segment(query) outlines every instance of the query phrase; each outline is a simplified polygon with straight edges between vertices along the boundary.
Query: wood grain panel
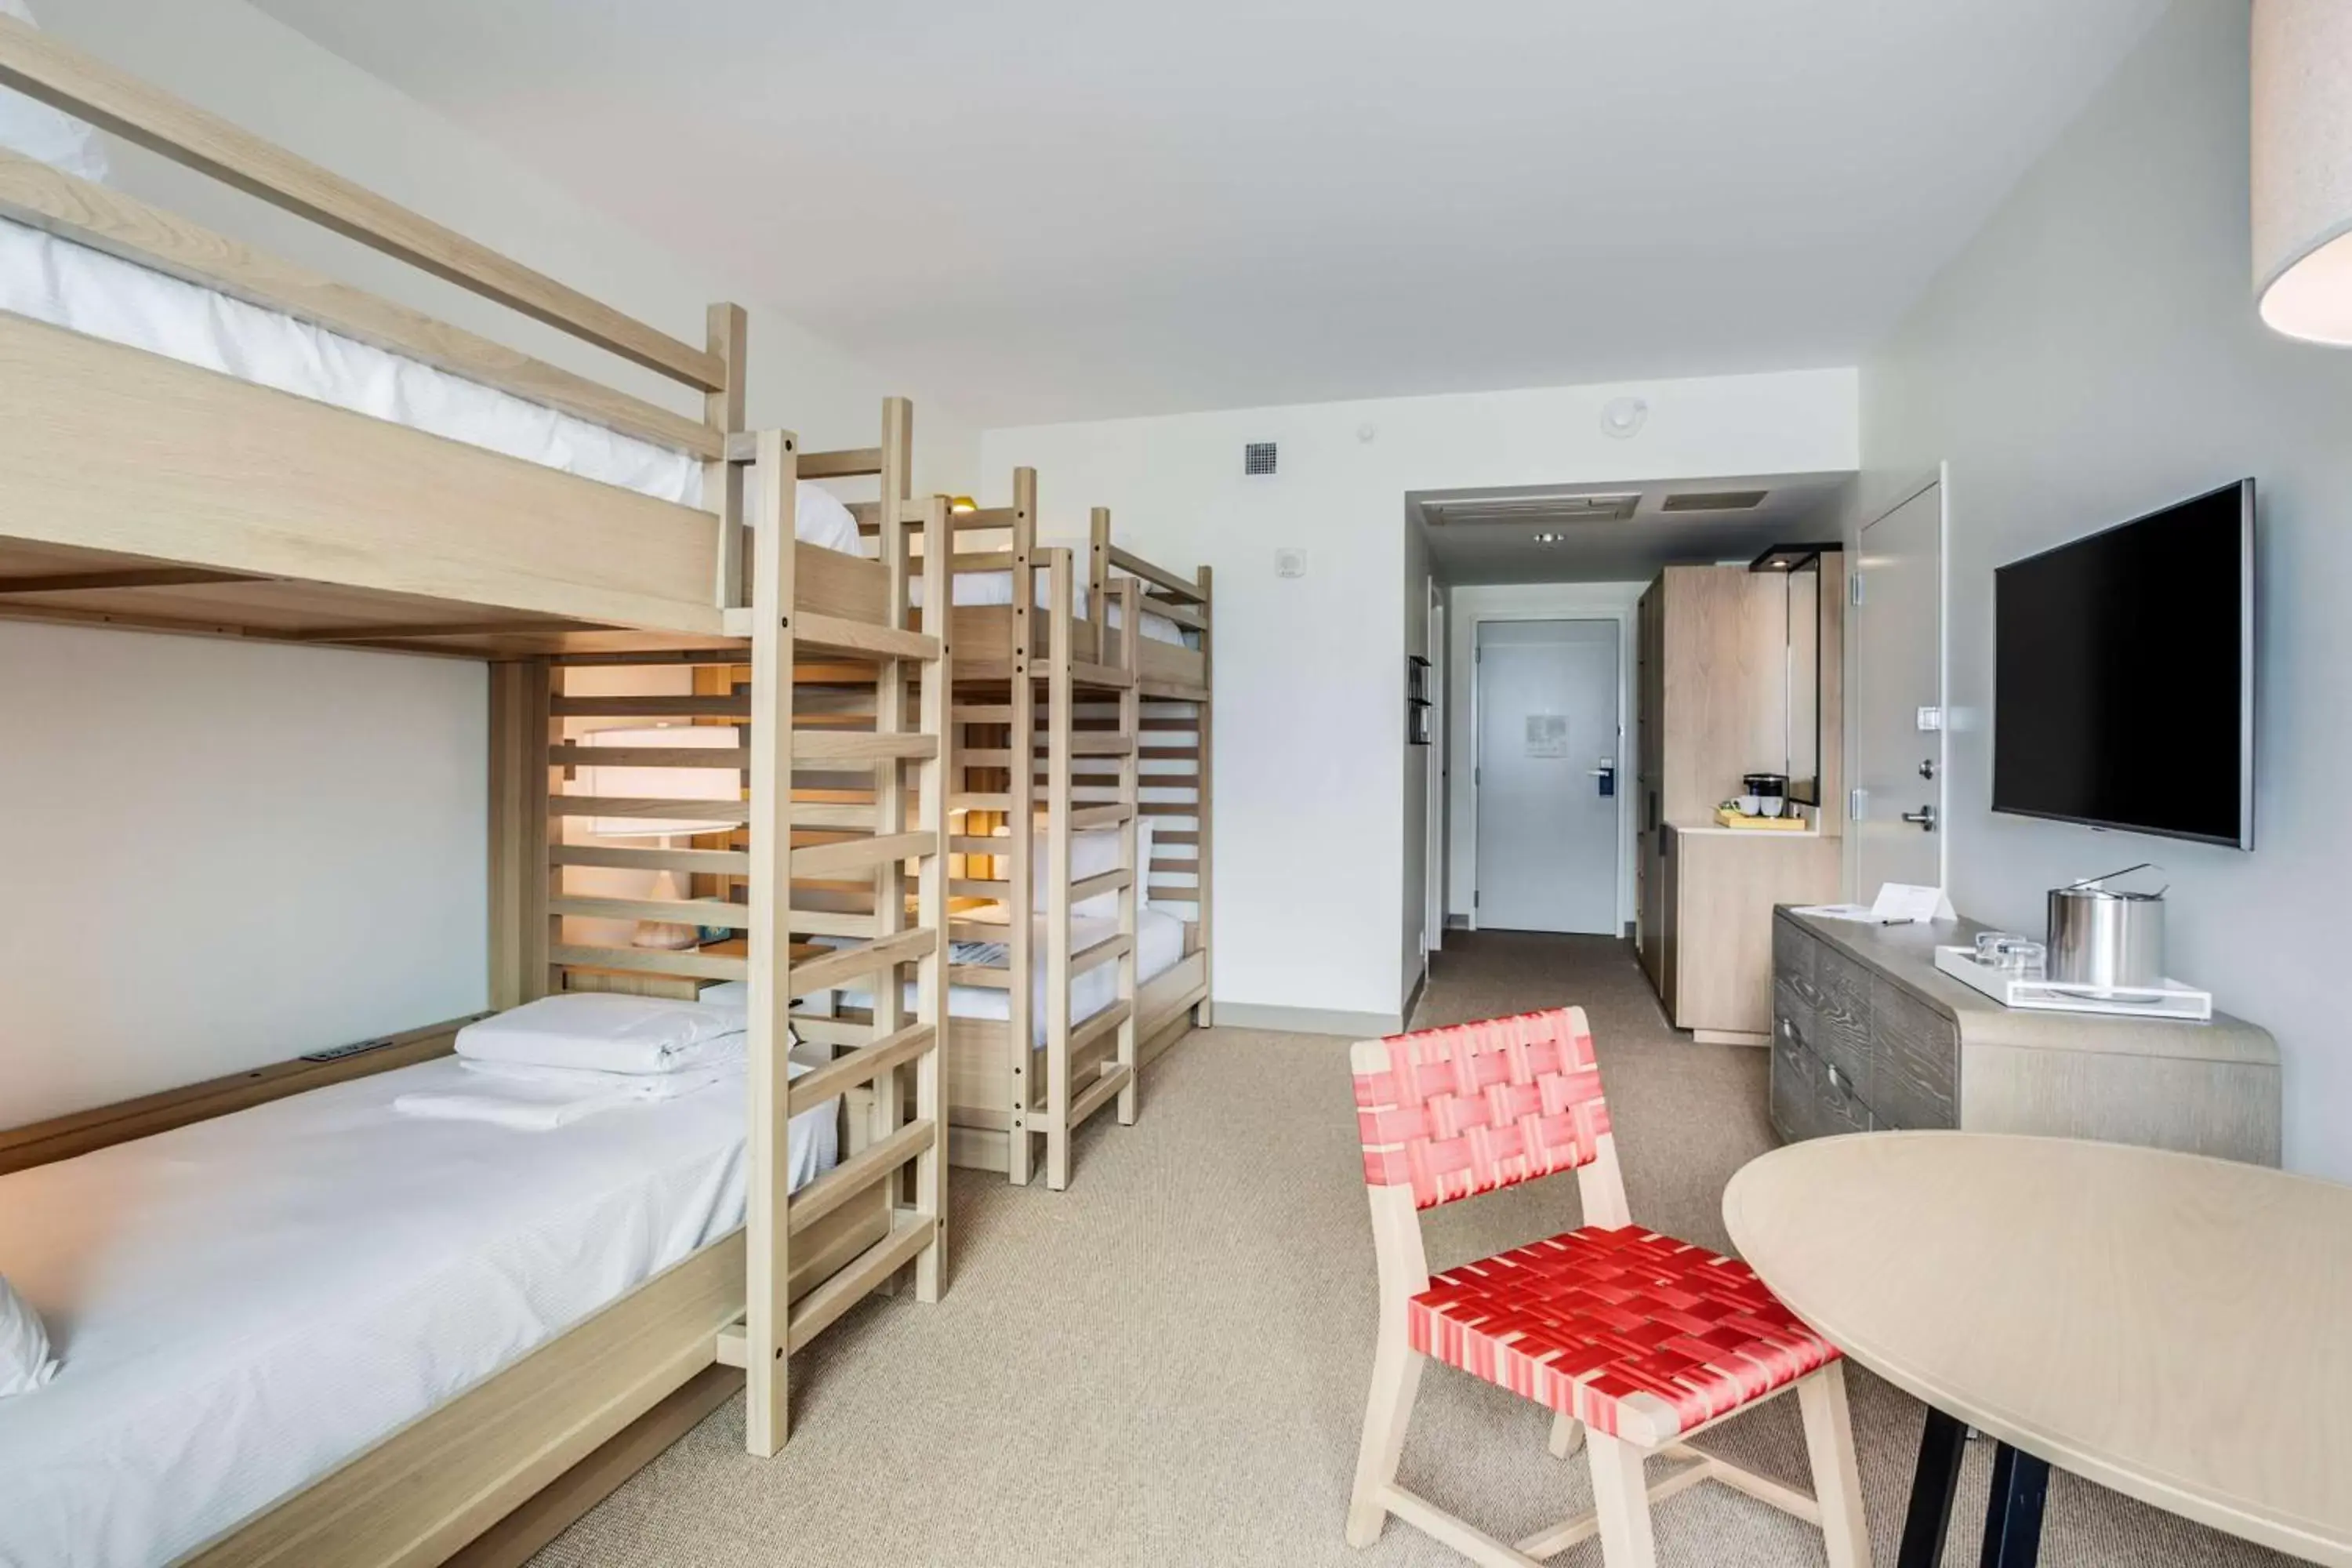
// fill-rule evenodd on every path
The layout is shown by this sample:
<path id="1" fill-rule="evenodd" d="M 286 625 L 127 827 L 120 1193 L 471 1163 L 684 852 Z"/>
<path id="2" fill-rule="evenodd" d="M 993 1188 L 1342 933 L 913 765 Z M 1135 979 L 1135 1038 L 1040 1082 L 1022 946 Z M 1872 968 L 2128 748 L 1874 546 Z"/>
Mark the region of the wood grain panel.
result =
<path id="1" fill-rule="evenodd" d="M 1952 1018 L 1926 1006 L 1884 978 L 1877 978 L 1872 987 L 1871 1036 L 1875 1047 L 1865 1098 L 1885 1126 L 1906 1129 L 1951 1128 L 1958 1125 L 1957 1094 L 1958 1034 Z"/>
<path id="2" fill-rule="evenodd" d="M 1770 1117 L 1775 1129 L 1785 1142 L 1872 1130 L 1868 1113 L 1856 1100 L 1830 1085 L 1827 1065 L 1799 1041 L 1775 1036 L 1770 1071 Z"/>
<path id="3" fill-rule="evenodd" d="M 1818 994 L 1815 1030 L 1811 1042 L 1824 1061 L 1836 1067 L 1867 1100 L 1871 1094 L 1874 976 L 1868 970 L 1831 951 L 1820 950 L 1815 960 Z"/>

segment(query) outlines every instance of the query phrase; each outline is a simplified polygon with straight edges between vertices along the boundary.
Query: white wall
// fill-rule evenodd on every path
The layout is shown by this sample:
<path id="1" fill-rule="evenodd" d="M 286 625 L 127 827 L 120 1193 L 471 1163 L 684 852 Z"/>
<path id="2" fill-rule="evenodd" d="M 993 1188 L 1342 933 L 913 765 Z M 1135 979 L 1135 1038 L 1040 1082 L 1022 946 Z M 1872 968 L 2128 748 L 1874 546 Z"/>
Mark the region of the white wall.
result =
<path id="1" fill-rule="evenodd" d="M 2341 981 L 2344 889 L 2352 884 L 2352 837 L 2344 825 L 2345 782 L 2352 777 L 2352 353 L 2290 342 L 2262 329 L 2250 297 L 2246 6 L 2243 0 L 2179 0 L 1863 372 L 1863 452 L 1874 474 L 1922 473 L 1950 458 L 1950 699 L 1964 726 L 1950 736 L 1951 892 L 1965 914 L 2039 931 L 2048 886 L 2146 858 L 2170 874 L 2169 967 L 2278 1036 L 2285 1060 L 2286 1155 L 2292 1166 L 2352 1180 L 2352 1059 Z M 1998 564 L 2250 473 L 2260 489 L 2257 847 L 2252 854 L 1990 815 L 1988 706 L 1992 677 L 1991 571 Z"/>
<path id="2" fill-rule="evenodd" d="M 485 1005 L 485 675 L 470 664 L 8 625 L 0 632 L 0 1128 L 280 1059 L 306 1049 L 442 1018 Z M 690 234 L 648 238 L 624 229 L 394 90 L 237 0 L 35 0 L 42 22 L 58 36 L 668 331 L 699 344 L 707 303 L 732 297 L 751 310 L 750 416 L 798 428 L 813 446 L 870 444 L 886 390 L 918 395 L 918 453 L 929 487 L 968 489 L 977 432 L 919 388 L 894 386 L 757 301 L 757 280 L 719 277 L 692 261 Z M 119 143 L 114 183 L 215 227 L 559 363 L 690 411 L 681 389 Z"/>
<path id="3" fill-rule="evenodd" d="M 1015 464 L 1038 467 L 1046 532 L 1079 533 L 1087 506 L 1108 505 L 1129 546 L 1175 567 L 1216 567 L 1216 990 L 1220 1002 L 1393 1019 L 1401 998 L 1405 786 L 1401 775 L 1406 577 L 1401 502 L 1408 490 L 1850 469 L 1857 463 L 1853 373 L 1829 371 L 1307 405 L 987 431 L 981 443 L 982 493 L 1001 500 Z M 1652 404 L 1647 427 L 1630 442 L 1601 434 L 1601 406 L 1630 391 Z M 1280 443 L 1279 474 L 1244 478 L 1241 447 L 1253 439 Z M 1299 580 L 1275 576 L 1276 548 L 1304 548 L 1309 571 Z"/>
<path id="4" fill-rule="evenodd" d="M 1447 914 L 1476 925 L 1474 894 L 1477 886 L 1475 813 L 1475 647 L 1477 624 L 1483 621 L 1573 619 L 1610 619 L 1620 623 L 1622 731 L 1617 759 L 1620 837 L 1617 904 L 1621 924 L 1635 918 L 1635 821 L 1631 802 L 1638 715 L 1635 606 L 1646 583 L 1459 585 L 1449 595 L 1448 800 L 1446 806 L 1451 873 L 1446 892 Z"/>
<path id="5" fill-rule="evenodd" d="M 7 896 L 0 901 L 0 1126 L 15 1125 L 481 1007 L 485 993 L 487 708 L 481 668 L 467 662 L 0 624 L 0 857 Z"/>

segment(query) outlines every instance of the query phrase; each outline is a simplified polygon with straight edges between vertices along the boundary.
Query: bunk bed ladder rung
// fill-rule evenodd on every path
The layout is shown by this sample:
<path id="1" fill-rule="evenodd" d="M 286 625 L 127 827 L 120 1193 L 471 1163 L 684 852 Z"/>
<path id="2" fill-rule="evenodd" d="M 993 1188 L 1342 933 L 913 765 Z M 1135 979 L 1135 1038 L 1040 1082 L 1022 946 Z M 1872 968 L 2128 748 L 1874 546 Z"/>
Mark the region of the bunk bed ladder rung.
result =
<path id="1" fill-rule="evenodd" d="M 848 1158 L 792 1196 L 786 1209 L 789 1231 L 795 1235 L 872 1187 L 888 1173 L 934 1147 L 937 1141 L 936 1123 L 919 1119 L 905 1123 L 894 1132 Z"/>

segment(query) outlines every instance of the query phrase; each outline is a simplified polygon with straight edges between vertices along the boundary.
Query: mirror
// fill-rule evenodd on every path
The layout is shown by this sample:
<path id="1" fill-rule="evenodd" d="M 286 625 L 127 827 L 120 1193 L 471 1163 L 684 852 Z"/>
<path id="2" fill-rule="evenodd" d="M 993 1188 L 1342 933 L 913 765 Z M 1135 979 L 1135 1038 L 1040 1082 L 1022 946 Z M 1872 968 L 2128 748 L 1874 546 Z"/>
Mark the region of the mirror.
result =
<path id="1" fill-rule="evenodd" d="M 1789 799 L 1815 807 L 1821 805 L 1821 744 L 1822 556 L 1817 552 L 1786 574 L 1787 610 L 1786 743 Z"/>

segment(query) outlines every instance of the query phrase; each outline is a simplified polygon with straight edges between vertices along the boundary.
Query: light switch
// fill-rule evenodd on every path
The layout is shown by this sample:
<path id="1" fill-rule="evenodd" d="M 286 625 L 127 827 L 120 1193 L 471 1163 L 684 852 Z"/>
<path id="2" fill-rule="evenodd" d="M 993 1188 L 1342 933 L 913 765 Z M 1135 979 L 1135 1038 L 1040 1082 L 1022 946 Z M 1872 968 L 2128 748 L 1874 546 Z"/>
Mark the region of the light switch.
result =
<path id="1" fill-rule="evenodd" d="M 1302 549 L 1278 549 L 1276 552 L 1276 571 L 1279 578 L 1303 578 L 1307 574 L 1307 555 Z"/>

